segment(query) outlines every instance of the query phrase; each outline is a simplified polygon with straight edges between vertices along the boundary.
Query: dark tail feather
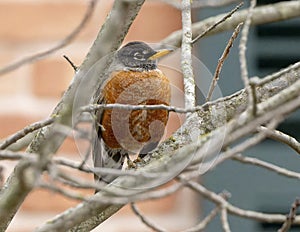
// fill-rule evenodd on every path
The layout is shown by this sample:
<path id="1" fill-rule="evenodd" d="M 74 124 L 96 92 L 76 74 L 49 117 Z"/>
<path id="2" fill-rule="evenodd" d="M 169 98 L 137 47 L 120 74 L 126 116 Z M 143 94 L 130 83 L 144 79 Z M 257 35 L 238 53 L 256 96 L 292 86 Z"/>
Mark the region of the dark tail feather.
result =
<path id="1" fill-rule="evenodd" d="M 104 144 L 100 139 L 96 138 L 94 144 L 93 154 L 93 158 L 94 168 L 105 168 L 118 169 L 122 169 L 123 164 L 125 159 L 125 154 L 123 154 L 119 151 L 113 150 L 104 145 Z M 101 182 L 101 181 L 108 184 L 112 182 L 118 176 L 107 173 L 107 174 L 95 171 L 94 176 L 95 181 L 97 182 Z"/>

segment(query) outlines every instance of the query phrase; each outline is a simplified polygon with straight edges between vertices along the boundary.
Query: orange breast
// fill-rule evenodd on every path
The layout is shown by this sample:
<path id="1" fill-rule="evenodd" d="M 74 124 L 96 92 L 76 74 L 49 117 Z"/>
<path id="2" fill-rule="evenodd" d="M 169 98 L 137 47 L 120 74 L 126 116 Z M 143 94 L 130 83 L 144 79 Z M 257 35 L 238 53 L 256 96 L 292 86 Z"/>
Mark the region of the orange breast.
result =
<path id="1" fill-rule="evenodd" d="M 164 133 L 164 129 L 168 119 L 168 112 L 165 110 L 134 110 L 136 111 L 126 110 L 114 109 L 104 111 L 100 122 L 104 128 L 101 134 L 104 141 L 110 148 L 122 148 L 128 151 L 137 152 L 148 143 L 159 142 Z M 113 74 L 103 88 L 103 98 L 104 103 L 118 103 L 134 105 L 152 105 L 161 104 L 170 105 L 170 86 L 169 81 L 160 70 L 155 70 L 142 72 L 134 71 L 121 71 Z"/>

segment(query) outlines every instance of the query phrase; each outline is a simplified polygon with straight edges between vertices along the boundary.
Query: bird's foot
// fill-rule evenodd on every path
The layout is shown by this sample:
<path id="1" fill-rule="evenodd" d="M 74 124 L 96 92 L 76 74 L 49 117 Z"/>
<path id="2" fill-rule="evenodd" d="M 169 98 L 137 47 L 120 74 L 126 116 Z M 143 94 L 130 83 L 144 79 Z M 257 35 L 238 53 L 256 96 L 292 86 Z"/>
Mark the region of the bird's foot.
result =
<path id="1" fill-rule="evenodd" d="M 143 159 L 142 158 L 138 156 L 133 162 L 135 163 L 139 163 L 143 162 Z"/>
<path id="2" fill-rule="evenodd" d="M 132 169 L 137 167 L 136 163 L 129 158 L 127 160 L 127 165 L 129 169 Z"/>

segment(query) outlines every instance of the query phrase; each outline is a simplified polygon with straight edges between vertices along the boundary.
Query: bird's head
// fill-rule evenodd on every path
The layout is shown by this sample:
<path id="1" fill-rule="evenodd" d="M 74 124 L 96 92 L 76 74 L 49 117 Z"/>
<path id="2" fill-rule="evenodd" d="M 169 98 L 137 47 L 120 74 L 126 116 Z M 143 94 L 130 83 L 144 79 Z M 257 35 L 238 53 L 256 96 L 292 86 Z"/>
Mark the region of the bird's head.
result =
<path id="1" fill-rule="evenodd" d="M 131 42 L 127 44 L 117 51 L 117 58 L 120 63 L 125 66 L 125 68 L 131 69 L 152 70 L 157 68 L 157 59 L 162 57 L 168 54 L 174 50 L 170 49 L 165 49 L 155 50 L 150 47 L 150 46 L 143 42 L 135 41 L 136 42 Z"/>

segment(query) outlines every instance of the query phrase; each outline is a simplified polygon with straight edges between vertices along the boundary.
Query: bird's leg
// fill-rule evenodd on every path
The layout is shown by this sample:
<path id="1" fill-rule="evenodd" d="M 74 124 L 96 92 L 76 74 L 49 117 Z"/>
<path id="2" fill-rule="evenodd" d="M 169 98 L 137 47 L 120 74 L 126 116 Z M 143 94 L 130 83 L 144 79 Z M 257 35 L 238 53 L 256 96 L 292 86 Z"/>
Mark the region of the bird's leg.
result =
<path id="1" fill-rule="evenodd" d="M 127 165 L 129 169 L 136 168 L 136 164 L 131 160 L 128 153 L 125 154 L 125 155 L 127 159 Z"/>

